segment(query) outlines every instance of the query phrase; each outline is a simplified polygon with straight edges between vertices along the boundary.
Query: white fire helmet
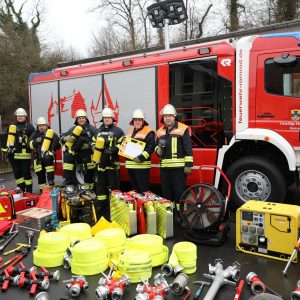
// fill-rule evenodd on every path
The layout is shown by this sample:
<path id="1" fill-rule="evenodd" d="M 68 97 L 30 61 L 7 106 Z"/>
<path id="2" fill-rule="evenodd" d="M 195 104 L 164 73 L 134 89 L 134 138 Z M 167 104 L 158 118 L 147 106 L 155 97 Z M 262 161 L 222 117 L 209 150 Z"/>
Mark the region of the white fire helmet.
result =
<path id="1" fill-rule="evenodd" d="M 76 119 L 79 117 L 87 117 L 87 115 L 85 111 L 86 110 L 80 109 L 76 111 L 75 118 Z"/>
<path id="2" fill-rule="evenodd" d="M 139 109 L 138 109 L 134 110 L 134 111 L 132 115 L 132 119 L 137 118 L 145 119 L 145 116 L 143 110 Z"/>
<path id="3" fill-rule="evenodd" d="M 109 117 L 114 118 L 114 111 L 113 113 L 112 109 L 108 108 L 104 108 L 102 111 L 102 117 Z"/>
<path id="4" fill-rule="evenodd" d="M 36 124 L 37 126 L 40 125 L 47 125 L 47 122 L 45 118 L 43 117 L 39 117 L 37 120 Z"/>
<path id="5" fill-rule="evenodd" d="M 145 120 L 145 115 L 143 111 L 144 110 L 138 109 L 137 109 L 133 111 L 131 123 L 130 121 L 129 125 L 134 125 L 134 120 L 135 118 L 139 119 L 143 119 L 144 121 L 144 125 L 149 125 Z"/>
<path id="6" fill-rule="evenodd" d="M 26 113 L 25 109 L 21 108 L 18 108 L 14 113 L 15 116 L 23 116 L 27 117 L 27 111 Z"/>
<path id="7" fill-rule="evenodd" d="M 177 115 L 176 110 L 174 106 L 170 104 L 166 104 L 168 105 L 165 105 L 161 111 L 161 113 L 162 117 L 164 115 L 172 115 L 176 116 Z"/>

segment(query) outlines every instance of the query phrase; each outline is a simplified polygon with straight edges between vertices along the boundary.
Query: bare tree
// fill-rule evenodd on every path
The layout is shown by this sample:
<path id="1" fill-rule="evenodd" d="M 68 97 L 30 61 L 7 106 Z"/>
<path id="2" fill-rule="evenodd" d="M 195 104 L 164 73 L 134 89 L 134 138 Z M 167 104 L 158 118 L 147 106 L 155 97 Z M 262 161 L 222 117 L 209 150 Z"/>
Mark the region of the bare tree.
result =
<path id="1" fill-rule="evenodd" d="M 276 6 L 275 21 L 277 22 L 281 22 L 293 20 L 297 18 L 297 14 L 299 9 L 299 1 L 297 0 L 278 0 L 274 2 L 276 2 Z"/>

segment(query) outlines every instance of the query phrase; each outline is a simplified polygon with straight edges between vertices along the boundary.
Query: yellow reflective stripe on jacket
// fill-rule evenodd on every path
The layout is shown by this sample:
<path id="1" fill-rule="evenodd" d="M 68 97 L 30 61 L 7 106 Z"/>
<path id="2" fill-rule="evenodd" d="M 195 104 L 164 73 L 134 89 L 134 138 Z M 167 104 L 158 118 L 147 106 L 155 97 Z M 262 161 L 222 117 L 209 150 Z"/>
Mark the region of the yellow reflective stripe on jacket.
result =
<path id="1" fill-rule="evenodd" d="M 86 166 L 87 164 L 87 169 L 90 169 L 88 170 L 93 169 L 95 168 L 93 167 L 95 167 L 93 163 L 87 163 Z"/>
<path id="2" fill-rule="evenodd" d="M 74 168 L 74 164 L 64 163 L 63 164 L 63 169 L 66 170 L 71 170 L 71 172 Z"/>
<path id="3" fill-rule="evenodd" d="M 162 159 L 161 164 L 161 166 L 162 168 L 167 167 L 183 167 L 185 166 L 185 162 L 184 158 L 176 158 L 172 159 Z"/>
<path id="4" fill-rule="evenodd" d="M 30 185 L 34 182 L 33 181 L 32 179 L 27 179 L 29 180 L 25 180 L 25 185 Z"/>
<path id="5" fill-rule="evenodd" d="M 97 200 L 102 201 L 107 199 L 107 195 L 100 195 L 96 197 Z"/>
<path id="6" fill-rule="evenodd" d="M 15 153 L 14 155 L 14 159 L 31 159 L 31 153 L 21 152 L 23 153 Z M 24 150 L 26 151 L 25 148 Z"/>
<path id="7" fill-rule="evenodd" d="M 143 151 L 142 154 L 146 160 L 147 159 L 148 159 L 150 155 L 149 154 L 147 151 Z"/>
<path id="8" fill-rule="evenodd" d="M 172 154 L 172 158 L 177 158 L 177 137 L 172 137 L 171 142 L 171 148 Z"/>
<path id="9" fill-rule="evenodd" d="M 125 167 L 129 169 L 144 169 L 151 168 L 151 162 L 149 161 L 145 161 L 141 163 L 137 163 L 133 161 L 129 160 L 126 160 Z"/>
<path id="10" fill-rule="evenodd" d="M 54 166 L 45 166 L 46 172 L 54 172 Z"/>
<path id="11" fill-rule="evenodd" d="M 29 143 L 30 149 L 34 150 L 35 149 L 33 145 L 33 141 L 32 139 Z"/>
<path id="12" fill-rule="evenodd" d="M 16 179 L 16 183 L 17 185 L 20 184 L 24 183 L 25 181 L 23 177 Z"/>
<path id="13" fill-rule="evenodd" d="M 185 156 L 185 162 L 193 162 L 193 157 L 191 156 Z"/>
<path id="14" fill-rule="evenodd" d="M 41 190 L 48 185 L 45 183 L 37 185 L 39 186 L 39 190 L 40 188 Z"/>

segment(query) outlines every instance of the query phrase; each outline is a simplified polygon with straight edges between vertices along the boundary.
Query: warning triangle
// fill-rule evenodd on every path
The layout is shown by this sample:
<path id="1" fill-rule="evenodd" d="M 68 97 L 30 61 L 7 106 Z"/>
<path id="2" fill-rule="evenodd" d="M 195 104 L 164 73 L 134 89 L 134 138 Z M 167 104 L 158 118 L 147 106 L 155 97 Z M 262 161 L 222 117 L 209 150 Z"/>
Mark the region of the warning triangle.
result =
<path id="1" fill-rule="evenodd" d="M 0 202 L 0 213 L 5 213 L 6 211 Z"/>

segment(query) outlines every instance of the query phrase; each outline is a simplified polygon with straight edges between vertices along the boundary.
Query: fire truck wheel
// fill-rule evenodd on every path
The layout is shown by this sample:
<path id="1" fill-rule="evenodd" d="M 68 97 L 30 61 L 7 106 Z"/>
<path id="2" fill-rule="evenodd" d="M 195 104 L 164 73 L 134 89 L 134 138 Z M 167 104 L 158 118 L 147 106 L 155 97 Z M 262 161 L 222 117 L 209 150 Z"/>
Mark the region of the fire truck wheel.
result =
<path id="1" fill-rule="evenodd" d="M 231 164 L 226 173 L 232 185 L 231 198 L 230 200 L 232 207 L 237 208 L 239 207 L 249 200 L 256 200 L 276 202 L 282 202 L 285 198 L 287 188 L 287 184 L 283 174 L 280 171 L 273 162 L 256 156 L 250 156 L 239 159 Z"/>

